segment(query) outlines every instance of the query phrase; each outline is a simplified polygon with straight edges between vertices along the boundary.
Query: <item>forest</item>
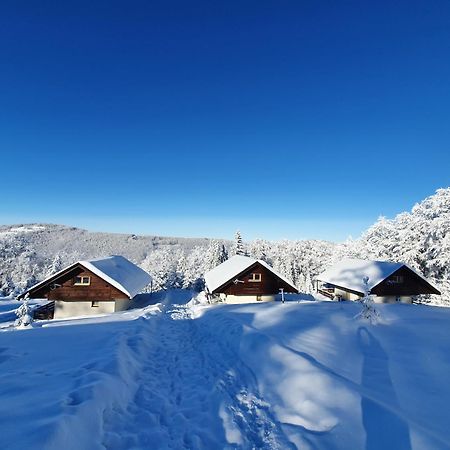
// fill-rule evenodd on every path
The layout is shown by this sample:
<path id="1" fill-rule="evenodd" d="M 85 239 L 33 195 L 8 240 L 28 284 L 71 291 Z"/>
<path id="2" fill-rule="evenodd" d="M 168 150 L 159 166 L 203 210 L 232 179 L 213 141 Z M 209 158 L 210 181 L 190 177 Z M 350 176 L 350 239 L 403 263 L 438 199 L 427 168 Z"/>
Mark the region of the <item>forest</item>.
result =
<path id="1" fill-rule="evenodd" d="M 410 212 L 403 212 L 391 219 L 382 216 L 358 238 L 336 243 L 319 240 L 293 240 L 271 241 L 260 239 L 246 242 L 240 233 L 236 232 L 235 240 L 177 238 L 89 232 L 81 229 L 59 225 L 43 224 L 0 226 L 0 292 L 3 296 L 16 295 L 36 282 L 76 261 L 114 254 L 121 254 L 136 263 L 152 275 L 156 289 L 173 289 L 182 288 L 198 290 L 203 289 L 203 274 L 233 254 L 242 253 L 266 261 L 282 274 L 291 279 L 301 292 L 311 293 L 317 276 L 335 262 L 345 257 L 399 261 L 404 262 L 422 274 L 442 292 L 442 296 L 420 296 L 416 301 L 427 303 L 450 306 L 450 188 L 444 188 L 415 205 Z"/>

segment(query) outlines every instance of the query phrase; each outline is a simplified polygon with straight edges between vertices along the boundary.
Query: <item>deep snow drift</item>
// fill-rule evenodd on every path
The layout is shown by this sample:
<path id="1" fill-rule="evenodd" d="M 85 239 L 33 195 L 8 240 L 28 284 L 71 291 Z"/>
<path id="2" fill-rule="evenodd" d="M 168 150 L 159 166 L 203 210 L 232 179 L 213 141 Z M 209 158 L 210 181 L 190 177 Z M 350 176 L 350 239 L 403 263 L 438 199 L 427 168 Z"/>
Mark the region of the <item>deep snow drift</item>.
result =
<path id="1" fill-rule="evenodd" d="M 353 303 L 312 302 L 241 305 L 190 306 L 172 304 L 190 299 L 187 292 L 171 292 L 165 302 L 137 310 L 89 319 L 41 322 L 32 330 L 3 329 L 0 335 L 0 448 L 93 449 L 220 449 L 224 448 L 309 449 L 450 449 L 450 432 L 448 428 L 450 355 L 450 309 L 409 305 L 379 305 L 383 322 L 375 326 L 353 319 L 361 307 Z"/>

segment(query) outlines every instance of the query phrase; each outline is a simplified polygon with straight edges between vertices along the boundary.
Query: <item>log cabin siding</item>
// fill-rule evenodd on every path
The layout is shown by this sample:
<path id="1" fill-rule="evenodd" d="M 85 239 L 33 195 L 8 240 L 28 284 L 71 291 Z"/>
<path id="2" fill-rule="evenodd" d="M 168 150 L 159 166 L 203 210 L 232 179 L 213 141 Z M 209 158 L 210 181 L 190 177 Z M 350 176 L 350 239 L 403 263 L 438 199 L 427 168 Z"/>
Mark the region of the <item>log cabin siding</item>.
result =
<path id="1" fill-rule="evenodd" d="M 69 271 L 49 280 L 50 281 L 40 288 L 30 292 L 30 298 L 46 298 L 50 300 L 73 301 L 112 301 L 120 299 L 128 299 L 128 296 L 92 272 L 79 265 Z M 90 285 L 74 285 L 76 276 L 86 276 L 90 277 Z M 62 286 L 51 289 L 55 284 Z"/>
<path id="2" fill-rule="evenodd" d="M 281 287 L 287 292 L 298 292 L 289 285 L 265 267 L 258 263 L 256 263 L 234 278 L 215 290 L 214 293 L 224 293 L 228 295 L 245 296 L 254 296 L 278 294 Z M 261 274 L 261 282 L 250 281 L 251 273 Z M 236 284 L 234 282 L 237 278 L 240 282 Z"/>

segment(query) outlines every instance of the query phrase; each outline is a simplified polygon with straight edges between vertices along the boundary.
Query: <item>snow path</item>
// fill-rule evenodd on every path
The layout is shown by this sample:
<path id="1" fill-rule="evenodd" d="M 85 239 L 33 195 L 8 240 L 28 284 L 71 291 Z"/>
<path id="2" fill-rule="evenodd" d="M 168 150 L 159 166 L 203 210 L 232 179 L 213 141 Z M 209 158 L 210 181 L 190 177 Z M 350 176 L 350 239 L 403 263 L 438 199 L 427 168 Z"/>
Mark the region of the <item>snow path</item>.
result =
<path id="1" fill-rule="evenodd" d="M 127 405 L 117 405 L 113 410 L 105 412 L 103 446 L 113 450 L 154 448 L 163 449 L 207 449 L 240 448 L 283 449 L 296 448 L 287 438 L 267 404 L 258 393 L 255 376 L 235 352 L 192 318 L 189 308 L 181 305 L 167 306 L 162 314 L 146 322 L 140 333 L 129 335 L 127 343 L 143 363 L 137 381 L 138 389 L 132 401 Z"/>

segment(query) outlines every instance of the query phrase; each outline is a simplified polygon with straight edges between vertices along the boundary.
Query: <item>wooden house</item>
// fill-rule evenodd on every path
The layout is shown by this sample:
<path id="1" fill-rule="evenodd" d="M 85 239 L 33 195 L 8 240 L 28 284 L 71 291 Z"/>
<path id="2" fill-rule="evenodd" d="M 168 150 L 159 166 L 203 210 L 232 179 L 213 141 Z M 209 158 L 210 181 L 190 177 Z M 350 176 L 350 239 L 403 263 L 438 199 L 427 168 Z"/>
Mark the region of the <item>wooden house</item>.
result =
<path id="1" fill-rule="evenodd" d="M 212 296 L 217 296 L 227 303 L 238 303 L 261 302 L 273 301 L 280 292 L 287 293 L 297 293 L 298 291 L 293 283 L 278 273 L 270 266 L 266 262 L 241 255 L 236 255 L 224 262 L 205 274 L 205 281 L 207 293 Z"/>
<path id="2" fill-rule="evenodd" d="M 440 296 L 440 292 L 421 275 L 407 265 L 403 263 L 354 259 L 344 259 L 317 277 L 317 291 L 331 298 L 341 300 L 358 300 L 365 295 L 365 288 L 364 278 L 368 277 L 367 286 L 373 296 L 376 303 L 391 303 L 396 302 L 411 303 L 414 296 L 422 294 L 436 294 Z"/>
<path id="3" fill-rule="evenodd" d="M 151 284 L 152 280 L 149 274 L 122 256 L 110 256 L 110 257 L 77 262 L 50 276 L 32 287 L 20 295 L 19 299 L 24 298 L 27 293 L 30 298 L 46 299 L 54 302 L 54 318 L 60 318 L 93 315 L 125 310 L 129 307 L 131 301 L 142 289 Z"/>

